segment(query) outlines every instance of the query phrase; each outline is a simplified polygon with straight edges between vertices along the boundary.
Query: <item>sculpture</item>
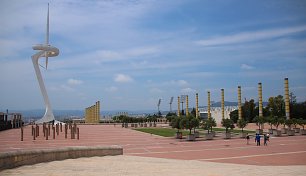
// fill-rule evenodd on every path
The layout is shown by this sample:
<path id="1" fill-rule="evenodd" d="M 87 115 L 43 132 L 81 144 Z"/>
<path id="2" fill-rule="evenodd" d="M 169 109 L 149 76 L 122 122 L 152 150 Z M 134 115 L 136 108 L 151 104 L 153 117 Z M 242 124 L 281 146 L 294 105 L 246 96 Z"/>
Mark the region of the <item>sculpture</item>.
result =
<path id="1" fill-rule="evenodd" d="M 42 94 L 44 99 L 44 101 L 46 108 L 44 116 L 40 119 L 35 122 L 37 123 L 41 123 L 55 121 L 55 120 L 51 106 L 46 89 L 44 84 L 39 66 L 39 58 L 44 57 L 46 58 L 46 65 L 45 69 L 47 69 L 48 63 L 48 58 L 50 57 L 54 57 L 59 55 L 59 49 L 49 44 L 49 5 L 48 3 L 47 23 L 46 39 L 46 43 L 44 44 L 40 44 L 33 46 L 33 50 L 38 50 L 38 52 L 32 56 L 32 60 L 35 71 L 40 88 Z"/>

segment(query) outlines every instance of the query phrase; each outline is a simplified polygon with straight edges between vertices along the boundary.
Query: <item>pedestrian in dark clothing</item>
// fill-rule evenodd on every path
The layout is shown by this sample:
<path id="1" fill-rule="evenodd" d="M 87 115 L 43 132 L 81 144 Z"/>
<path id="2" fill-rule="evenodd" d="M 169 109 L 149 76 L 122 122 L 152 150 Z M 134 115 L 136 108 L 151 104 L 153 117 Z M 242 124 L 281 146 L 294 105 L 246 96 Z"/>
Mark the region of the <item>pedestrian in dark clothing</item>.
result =
<path id="1" fill-rule="evenodd" d="M 268 137 L 265 133 L 264 138 L 264 145 L 267 146 Z"/>
<path id="2" fill-rule="evenodd" d="M 247 145 L 249 145 L 250 136 L 247 134 L 246 138 L 247 142 Z"/>
<path id="3" fill-rule="evenodd" d="M 258 146 L 260 146 L 260 139 L 261 137 L 258 133 L 256 137 L 257 145 Z"/>

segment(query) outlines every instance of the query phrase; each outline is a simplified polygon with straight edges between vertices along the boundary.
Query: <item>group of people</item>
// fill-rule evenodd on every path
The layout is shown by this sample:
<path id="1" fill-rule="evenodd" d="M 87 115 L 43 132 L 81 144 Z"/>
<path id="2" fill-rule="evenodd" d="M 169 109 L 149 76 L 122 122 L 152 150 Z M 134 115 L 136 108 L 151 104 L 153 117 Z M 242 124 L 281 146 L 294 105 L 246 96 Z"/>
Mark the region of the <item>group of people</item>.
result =
<path id="1" fill-rule="evenodd" d="M 255 138 L 255 142 L 257 146 L 260 146 L 261 138 L 260 134 L 256 133 Z M 265 134 L 263 135 L 264 145 L 267 146 L 267 142 L 269 141 L 269 134 Z M 247 134 L 247 138 L 246 136 L 247 141 L 247 145 L 249 145 L 250 135 Z"/>

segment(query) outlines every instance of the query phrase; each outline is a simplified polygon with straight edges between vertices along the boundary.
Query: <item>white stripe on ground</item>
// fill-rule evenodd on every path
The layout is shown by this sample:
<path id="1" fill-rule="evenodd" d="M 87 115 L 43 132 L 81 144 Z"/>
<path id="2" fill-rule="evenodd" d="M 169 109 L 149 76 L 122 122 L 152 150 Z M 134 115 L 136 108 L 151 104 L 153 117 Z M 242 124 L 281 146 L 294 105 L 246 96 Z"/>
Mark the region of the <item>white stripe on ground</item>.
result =
<path id="1" fill-rule="evenodd" d="M 192 150 L 184 150 L 170 151 L 156 152 L 152 152 L 142 153 L 144 152 L 138 153 L 128 153 L 125 155 L 134 155 L 149 154 L 156 154 L 171 153 L 177 153 L 190 152 L 205 151 L 219 150 L 230 149 L 238 149 L 251 148 L 255 148 L 259 146 L 249 146 L 247 147 L 230 147 L 216 148 L 208 149 Z M 130 150 L 134 150 L 132 149 L 134 148 L 130 149 Z M 142 147 L 141 149 L 143 149 Z"/>
<path id="2" fill-rule="evenodd" d="M 275 153 L 267 154 L 251 155 L 243 156 L 231 157 L 217 158 L 201 159 L 196 159 L 199 161 L 204 161 L 219 160 L 235 159 L 246 158 L 256 157 L 267 156 L 282 155 L 294 154 L 305 153 L 306 153 L 306 151 L 297 151 L 293 152 L 289 152 Z"/>

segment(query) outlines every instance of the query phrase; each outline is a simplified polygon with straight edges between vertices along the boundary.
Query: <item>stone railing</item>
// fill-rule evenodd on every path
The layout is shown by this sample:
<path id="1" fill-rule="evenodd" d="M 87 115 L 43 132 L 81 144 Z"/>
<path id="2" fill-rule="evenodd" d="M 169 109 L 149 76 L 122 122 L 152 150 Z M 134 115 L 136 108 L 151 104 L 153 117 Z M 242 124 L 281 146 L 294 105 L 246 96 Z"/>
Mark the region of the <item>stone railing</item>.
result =
<path id="1" fill-rule="evenodd" d="M 73 147 L 69 147 L 52 149 L 36 149 L 29 151 L 20 151 L 4 153 L 0 153 L 0 170 L 8 169 L 13 168 L 24 165 L 32 165 L 38 163 L 54 161 L 60 160 L 80 158 L 81 157 L 107 156 L 122 155 L 123 153 L 123 148 L 118 146 L 107 146 L 109 147 L 101 146 L 92 147 L 78 146 Z"/>

